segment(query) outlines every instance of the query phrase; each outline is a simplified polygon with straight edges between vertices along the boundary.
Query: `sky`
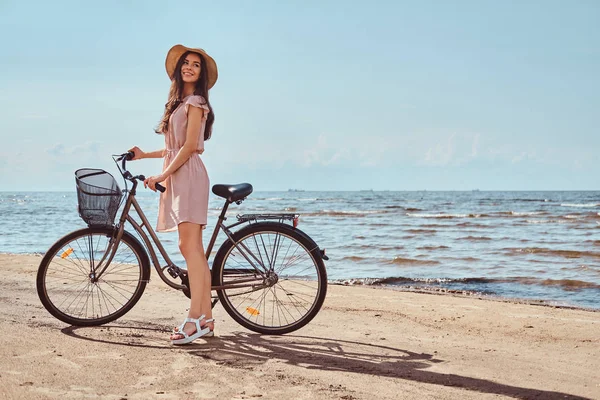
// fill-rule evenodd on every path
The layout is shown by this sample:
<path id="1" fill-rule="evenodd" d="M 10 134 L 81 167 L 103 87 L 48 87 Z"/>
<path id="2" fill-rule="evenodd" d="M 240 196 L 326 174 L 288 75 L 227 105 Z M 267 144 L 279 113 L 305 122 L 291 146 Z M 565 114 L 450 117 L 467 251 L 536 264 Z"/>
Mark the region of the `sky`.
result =
<path id="1" fill-rule="evenodd" d="M 0 0 L 0 139 L 0 191 L 74 190 L 74 170 L 84 167 L 103 168 L 116 175 L 117 171 L 110 156 L 137 145 L 147 152 L 164 148 L 164 137 L 153 132 L 163 113 L 170 83 L 164 68 L 165 53 L 175 44 L 204 48 L 217 62 L 220 76 L 209 97 L 216 116 L 212 135 L 202 156 L 212 184 L 250 182 L 257 191 L 298 189 L 315 190 L 598 190 L 600 181 L 600 1 L 369 1 L 221 1 L 217 2 Z M 154 176 L 162 171 L 161 159 L 132 162 L 130 171 Z"/>

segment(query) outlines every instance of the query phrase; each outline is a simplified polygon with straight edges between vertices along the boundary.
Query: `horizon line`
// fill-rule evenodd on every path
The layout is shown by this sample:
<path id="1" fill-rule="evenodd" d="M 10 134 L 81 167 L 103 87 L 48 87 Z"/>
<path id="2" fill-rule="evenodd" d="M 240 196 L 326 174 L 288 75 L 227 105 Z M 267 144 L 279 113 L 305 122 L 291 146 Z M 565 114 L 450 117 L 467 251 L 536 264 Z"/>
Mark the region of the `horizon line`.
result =
<path id="1" fill-rule="evenodd" d="M 253 193 L 268 192 L 281 192 L 292 193 L 315 192 L 475 192 L 473 193 L 482 192 L 600 192 L 600 188 L 596 189 L 332 189 L 328 190 L 310 189 L 281 189 L 259 190 L 253 191 Z M 59 193 L 76 192 L 76 189 L 62 190 L 27 189 L 29 190 L 0 190 L 0 193 L 40 193 L 44 192 L 49 193 Z M 146 193 L 146 191 L 138 191 L 138 193 Z"/>

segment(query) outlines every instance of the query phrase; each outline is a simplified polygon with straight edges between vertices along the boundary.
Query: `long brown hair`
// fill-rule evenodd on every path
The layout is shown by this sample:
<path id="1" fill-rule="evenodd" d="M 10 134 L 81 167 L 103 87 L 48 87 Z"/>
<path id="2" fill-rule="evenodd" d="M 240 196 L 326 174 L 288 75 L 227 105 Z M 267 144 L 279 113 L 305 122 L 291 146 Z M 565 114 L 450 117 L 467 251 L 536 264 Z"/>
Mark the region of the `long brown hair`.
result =
<path id="1" fill-rule="evenodd" d="M 188 54 L 193 53 L 199 55 L 201 62 L 201 69 L 200 76 L 195 86 L 193 94 L 203 96 L 210 111 L 207 116 L 207 120 L 205 125 L 204 140 L 210 139 L 212 132 L 212 126 L 214 122 L 214 113 L 209 101 L 208 84 L 208 76 L 207 72 L 206 61 L 202 54 L 189 51 L 183 54 L 178 61 L 174 72 L 167 103 L 165 105 L 165 110 L 162 118 L 159 124 L 155 130 L 156 133 L 163 134 L 167 134 L 169 123 L 169 119 L 172 114 L 181 103 L 182 101 L 183 84 L 184 84 L 181 74 L 182 66 Z"/>

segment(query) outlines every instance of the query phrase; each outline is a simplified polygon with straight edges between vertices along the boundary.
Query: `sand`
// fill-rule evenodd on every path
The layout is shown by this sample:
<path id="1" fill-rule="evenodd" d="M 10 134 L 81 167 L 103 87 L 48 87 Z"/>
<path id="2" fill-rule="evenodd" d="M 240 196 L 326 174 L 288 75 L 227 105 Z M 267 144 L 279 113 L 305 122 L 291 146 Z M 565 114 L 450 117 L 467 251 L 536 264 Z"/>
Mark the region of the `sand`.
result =
<path id="1" fill-rule="evenodd" d="M 55 319 L 41 305 L 35 289 L 36 269 L 42 257 L 0 254 L 0 399 L 194 399 L 198 398 L 257 399 L 497 399 L 505 398 L 558 399 L 600 398 L 600 312 L 559 308 L 458 296 L 415 293 L 368 287 L 330 286 L 324 308 L 310 324 L 298 331 L 284 336 L 264 336 L 246 330 L 234 322 L 218 304 L 215 308 L 217 336 L 186 347 L 174 347 L 168 342 L 169 331 L 184 318 L 188 299 L 163 284 L 156 273 L 139 303 L 121 319 L 101 327 L 71 327 Z"/>

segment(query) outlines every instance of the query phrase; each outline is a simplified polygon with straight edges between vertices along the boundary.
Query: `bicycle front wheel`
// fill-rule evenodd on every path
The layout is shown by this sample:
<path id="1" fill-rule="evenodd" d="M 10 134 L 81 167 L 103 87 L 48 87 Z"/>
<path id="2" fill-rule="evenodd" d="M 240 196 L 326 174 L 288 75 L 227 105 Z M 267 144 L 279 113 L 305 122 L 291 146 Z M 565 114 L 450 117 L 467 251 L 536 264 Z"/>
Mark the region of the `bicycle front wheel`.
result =
<path id="1" fill-rule="evenodd" d="M 104 324 L 121 317 L 135 305 L 142 295 L 150 275 L 150 266 L 147 254 L 137 239 L 125 231 L 112 261 L 98 278 L 97 274 L 104 268 L 98 265 L 104 254 L 110 250 L 110 242 L 115 233 L 112 227 L 97 227 L 78 230 L 67 235 L 56 242 L 46 253 L 39 266 L 37 277 L 37 291 L 42 304 L 53 316 L 66 323 L 78 326 L 94 326 Z"/>
<path id="2" fill-rule="evenodd" d="M 225 241 L 216 255 L 212 270 L 213 286 L 225 287 L 217 290 L 219 298 L 228 314 L 237 322 L 248 329 L 263 334 L 285 334 L 303 327 L 315 317 L 324 302 L 327 288 L 327 275 L 319 248 L 308 236 L 299 230 L 283 223 L 261 222 L 249 225 L 234 234 L 235 245 L 231 240 Z"/>

